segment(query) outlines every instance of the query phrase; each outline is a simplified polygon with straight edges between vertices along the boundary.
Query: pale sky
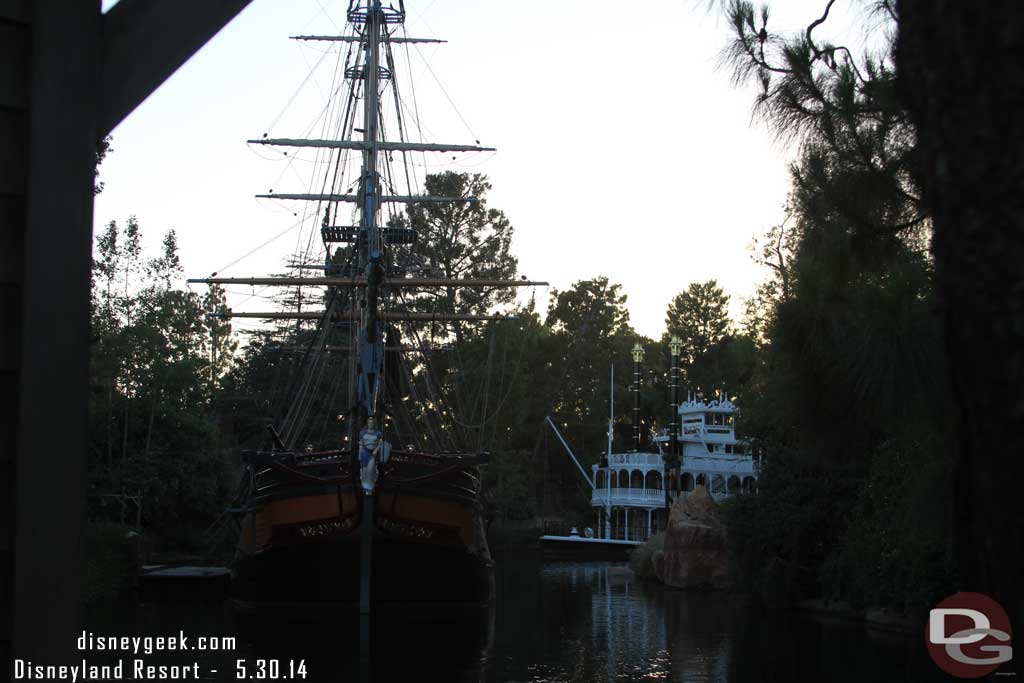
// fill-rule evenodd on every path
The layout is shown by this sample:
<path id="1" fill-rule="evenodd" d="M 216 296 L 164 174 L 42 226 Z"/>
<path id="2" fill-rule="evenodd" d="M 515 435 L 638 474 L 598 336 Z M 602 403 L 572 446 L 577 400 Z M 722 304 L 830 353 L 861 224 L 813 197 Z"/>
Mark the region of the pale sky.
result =
<path id="1" fill-rule="evenodd" d="M 773 142 L 765 126 L 751 120 L 752 91 L 735 89 L 717 59 L 730 34 L 724 20 L 704 2 L 652 0 L 641 4 L 576 0 L 407 0 L 407 35 L 446 39 L 448 44 L 421 46 L 411 54 L 417 101 L 431 141 L 494 146 L 498 152 L 438 157 L 431 171 L 453 170 L 486 173 L 493 184 L 489 205 L 504 210 L 516 230 L 512 247 L 524 275 L 564 290 L 577 280 L 604 275 L 623 286 L 633 326 L 649 337 L 661 336 L 668 301 L 691 282 L 715 278 L 732 297 L 735 320 L 763 274 L 750 262 L 752 237 L 780 221 L 787 191 L 786 149 Z M 297 245 L 299 204 L 253 199 L 256 192 L 305 192 L 313 164 L 262 148 L 252 150 L 244 141 L 264 135 L 302 138 L 324 104 L 334 55 L 328 55 L 294 100 L 293 95 L 332 44 L 291 41 L 292 34 L 338 33 L 344 22 L 345 0 L 256 0 L 113 131 L 113 152 L 100 168 L 107 189 L 96 198 L 95 227 L 136 214 L 149 244 L 155 247 L 166 229 L 175 228 L 187 276 L 256 276 L 282 271 L 281 261 Z M 799 30 L 820 13 L 822 2 L 773 2 L 775 28 Z M 239 310 L 269 310 L 273 305 L 247 288 L 235 288 L 228 304 Z M 255 321 L 238 319 L 235 328 L 253 327 Z M 281 237 L 246 257 L 247 253 L 281 233 Z M 319 217 L 311 217 L 305 230 L 319 226 Z M 545 290 L 537 298 L 546 307 Z"/>

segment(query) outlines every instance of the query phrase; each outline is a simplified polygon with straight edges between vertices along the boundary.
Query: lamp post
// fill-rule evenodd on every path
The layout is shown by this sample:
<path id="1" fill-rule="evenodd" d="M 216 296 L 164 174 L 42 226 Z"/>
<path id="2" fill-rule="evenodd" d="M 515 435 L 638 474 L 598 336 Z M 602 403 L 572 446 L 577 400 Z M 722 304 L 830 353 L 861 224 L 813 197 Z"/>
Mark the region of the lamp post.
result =
<path id="1" fill-rule="evenodd" d="M 666 529 L 671 509 L 671 505 L 669 483 L 673 472 L 676 476 L 676 488 L 678 493 L 678 486 L 680 466 L 680 461 L 678 453 L 678 440 L 679 432 L 678 413 L 679 358 L 682 348 L 682 341 L 674 334 L 669 344 L 671 356 L 671 371 L 670 378 L 671 398 L 670 447 L 666 462 L 664 478 L 666 517 Z"/>
<path id="2" fill-rule="evenodd" d="M 634 379 L 633 383 L 634 401 L 633 420 L 634 442 L 634 451 L 640 451 L 640 393 L 641 371 L 641 364 L 644 358 L 644 350 L 638 341 L 633 348 L 631 354 L 634 361 Z"/>

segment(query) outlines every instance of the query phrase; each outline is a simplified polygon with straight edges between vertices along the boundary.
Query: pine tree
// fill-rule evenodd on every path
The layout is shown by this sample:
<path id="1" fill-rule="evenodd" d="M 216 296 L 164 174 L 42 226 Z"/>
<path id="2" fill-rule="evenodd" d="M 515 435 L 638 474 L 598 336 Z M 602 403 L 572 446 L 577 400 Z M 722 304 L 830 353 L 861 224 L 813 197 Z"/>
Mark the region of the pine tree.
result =
<path id="1" fill-rule="evenodd" d="M 481 174 L 469 174 L 450 172 L 428 175 L 425 181 L 425 193 L 430 195 L 472 198 L 476 201 L 441 203 L 423 203 L 410 205 L 406 221 L 399 221 L 418 231 L 419 237 L 414 248 L 415 264 L 424 275 L 450 279 L 471 278 L 510 279 L 515 277 L 518 263 L 510 249 L 513 231 L 510 221 L 501 210 L 487 207 L 487 194 L 491 187 L 487 177 Z M 513 302 L 515 294 L 511 288 L 462 288 L 448 287 L 440 290 L 440 298 L 418 301 L 414 307 L 440 313 L 478 315 L 486 314 L 495 307 Z"/>
<path id="2" fill-rule="evenodd" d="M 922 199 L 918 133 L 908 110 L 898 98 L 893 48 L 897 17 L 891 2 L 876 3 L 886 49 L 879 55 L 855 56 L 847 47 L 817 40 L 814 31 L 828 20 L 834 0 L 823 1 L 823 13 L 797 35 L 774 33 L 767 7 L 757 11 L 745 0 L 733 0 L 726 9 L 735 35 L 725 54 L 737 82 L 757 85 L 755 112 L 777 138 L 796 146 L 785 222 L 766 237 L 760 259 L 773 270 L 754 304 L 750 321 L 759 341 L 761 357 L 751 399 L 744 404 L 744 421 L 768 456 L 759 496 L 737 508 L 738 540 L 750 558 L 781 557 L 792 567 L 802 567 L 800 581 L 785 586 L 793 598 L 829 586 L 830 598 L 876 600 L 920 609 L 950 587 L 946 551 L 948 533 L 939 504 L 943 475 L 942 444 L 950 438 L 951 419 L 940 331 L 934 316 L 933 269 L 927 252 L 931 231 L 930 207 Z M 828 505 L 797 511 L 786 502 L 818 487 L 828 489 Z M 885 515 L 871 513 L 880 486 L 907 492 Z M 877 569 L 894 558 L 919 573 L 880 580 Z M 764 575 L 754 562 L 752 585 L 779 583 L 779 579 Z M 771 530 L 784 521 L 791 529 L 778 536 Z M 861 552 L 868 538 L 876 553 Z M 859 522 L 851 528 L 846 521 L 856 513 Z"/>
<path id="3" fill-rule="evenodd" d="M 675 296 L 668 306 L 665 319 L 667 331 L 664 338 L 666 342 L 676 335 L 683 342 L 680 364 L 692 367 L 700 359 L 708 354 L 712 348 L 722 342 L 730 333 L 731 324 L 728 314 L 729 297 L 718 285 L 716 279 L 701 283 L 691 283 L 686 290 Z"/>

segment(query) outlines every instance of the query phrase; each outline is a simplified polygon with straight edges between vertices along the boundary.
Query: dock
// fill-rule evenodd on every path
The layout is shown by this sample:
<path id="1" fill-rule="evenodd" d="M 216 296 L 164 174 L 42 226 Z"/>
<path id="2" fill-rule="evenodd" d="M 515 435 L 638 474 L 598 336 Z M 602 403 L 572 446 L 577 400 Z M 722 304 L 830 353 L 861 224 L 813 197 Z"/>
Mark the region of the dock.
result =
<path id="1" fill-rule="evenodd" d="M 226 566 L 210 566 L 188 565 L 175 566 L 159 565 L 143 565 L 138 576 L 139 591 L 145 596 L 154 598 L 187 596 L 206 597 L 222 597 L 227 595 L 231 573 Z"/>

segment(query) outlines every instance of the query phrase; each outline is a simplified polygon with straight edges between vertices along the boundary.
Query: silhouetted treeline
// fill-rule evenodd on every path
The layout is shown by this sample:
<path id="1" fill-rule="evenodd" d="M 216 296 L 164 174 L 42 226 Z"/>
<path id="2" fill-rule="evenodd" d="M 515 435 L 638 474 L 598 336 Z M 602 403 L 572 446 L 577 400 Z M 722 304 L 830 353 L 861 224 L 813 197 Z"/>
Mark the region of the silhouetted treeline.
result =
<path id="1" fill-rule="evenodd" d="M 749 432 L 767 454 L 757 496 L 735 500 L 729 515 L 741 580 L 746 588 L 774 603 L 819 596 L 851 602 L 856 607 L 876 605 L 920 613 L 957 588 L 948 503 L 955 419 L 935 293 L 935 272 L 928 250 L 932 234 L 931 210 L 923 199 L 917 132 L 898 97 L 893 52 L 897 16 L 893 3 L 879 3 L 875 23 L 886 49 L 876 56 L 855 56 L 847 49 L 816 38 L 811 16 L 808 30 L 792 36 L 772 33 L 768 12 L 758 13 L 750 2 L 738 0 L 726 8 L 735 36 L 726 53 L 737 80 L 756 87 L 755 113 L 779 137 L 794 144 L 799 153 L 791 168 L 792 187 L 784 222 L 762 238 L 759 258 L 773 273 L 750 304 L 748 319 L 759 345 L 757 374 L 743 408 Z"/>

